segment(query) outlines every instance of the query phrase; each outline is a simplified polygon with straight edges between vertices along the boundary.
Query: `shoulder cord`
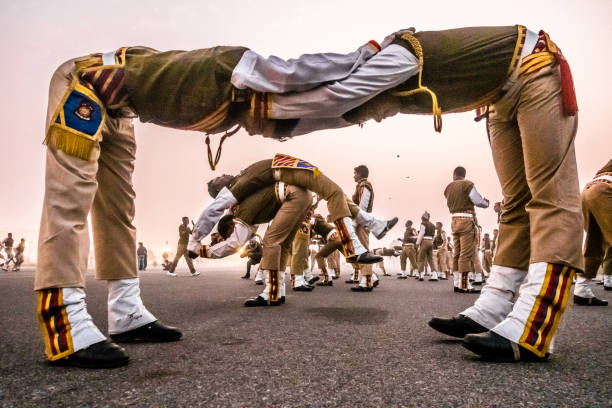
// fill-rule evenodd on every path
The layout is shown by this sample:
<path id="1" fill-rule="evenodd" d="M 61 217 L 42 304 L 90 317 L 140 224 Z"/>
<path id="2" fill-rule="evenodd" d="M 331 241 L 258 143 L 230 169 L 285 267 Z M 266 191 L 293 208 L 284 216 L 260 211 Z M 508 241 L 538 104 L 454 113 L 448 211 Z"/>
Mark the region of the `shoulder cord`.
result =
<path id="1" fill-rule="evenodd" d="M 236 127 L 230 130 L 226 131 L 226 133 L 221 137 L 220 142 L 213 162 L 212 152 L 210 144 L 210 135 L 206 135 L 206 139 L 205 141 L 207 148 L 208 159 L 211 170 L 215 170 L 220 158 L 222 150 L 222 146 L 225 140 L 239 131 L 242 126 L 238 125 Z"/>
<path id="2" fill-rule="evenodd" d="M 434 130 L 441 133 L 442 125 L 442 112 L 437 101 L 437 97 L 434 92 L 427 87 L 422 85 L 423 59 L 423 52 L 422 47 L 417 38 L 409 34 L 404 34 L 400 37 L 411 44 L 419 60 L 418 87 L 417 89 L 403 91 L 391 92 L 392 95 L 397 96 L 407 96 L 422 92 L 426 92 L 430 94 L 432 99 L 432 111 L 434 122 Z"/>

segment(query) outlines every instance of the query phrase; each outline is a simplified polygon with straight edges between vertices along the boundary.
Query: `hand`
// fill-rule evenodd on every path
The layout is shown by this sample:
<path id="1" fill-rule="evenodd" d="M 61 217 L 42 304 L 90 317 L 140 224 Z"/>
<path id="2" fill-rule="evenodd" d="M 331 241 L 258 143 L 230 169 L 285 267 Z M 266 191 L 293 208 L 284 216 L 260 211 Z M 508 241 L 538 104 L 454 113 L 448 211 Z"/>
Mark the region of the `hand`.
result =
<path id="1" fill-rule="evenodd" d="M 414 34 L 416 30 L 414 27 L 410 27 L 407 29 L 402 29 L 386 36 L 381 44 L 381 49 L 385 49 L 388 46 L 394 41 L 396 37 L 406 33 L 410 34 Z"/>

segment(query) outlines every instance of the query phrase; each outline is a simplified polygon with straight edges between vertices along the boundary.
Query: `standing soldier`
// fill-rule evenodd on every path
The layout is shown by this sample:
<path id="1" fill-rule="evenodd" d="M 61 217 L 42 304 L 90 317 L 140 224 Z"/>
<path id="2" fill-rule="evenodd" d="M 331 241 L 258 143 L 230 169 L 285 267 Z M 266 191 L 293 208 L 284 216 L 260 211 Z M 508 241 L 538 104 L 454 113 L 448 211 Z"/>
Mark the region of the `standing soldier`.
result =
<path id="1" fill-rule="evenodd" d="M 585 273 L 577 276 L 574 291 L 574 305 L 606 306 L 608 301 L 597 298 L 594 294 L 591 287 L 591 280 L 595 277 L 600 266 L 604 269 L 604 290 L 612 290 L 612 160 L 610 160 L 582 190 L 582 206 L 585 224 L 586 236 L 584 251 L 585 263 Z"/>
<path id="2" fill-rule="evenodd" d="M 418 267 L 416 259 L 416 247 L 417 235 L 416 230 L 412 227 L 413 223 L 410 219 L 405 224 L 406 228 L 402 242 L 402 251 L 400 255 L 400 260 L 401 274 L 397 279 L 407 279 L 408 276 L 413 276 L 418 277 Z M 406 274 L 407 260 L 410 264 L 410 269 L 408 274 Z"/>
<path id="3" fill-rule="evenodd" d="M 435 226 L 429 221 L 430 215 L 426 210 L 421 218 L 422 223 L 421 224 L 416 244 L 417 248 L 418 246 L 417 258 L 419 273 L 419 281 L 423 281 L 427 270 L 427 265 L 429 265 L 431 272 L 430 281 L 437 281 L 438 279 L 433 263 L 433 239 L 435 232 Z"/>
<path id="4" fill-rule="evenodd" d="M 439 275 L 439 279 L 443 280 L 447 280 L 447 273 L 449 273 L 449 265 L 447 261 L 447 252 L 448 240 L 446 232 L 442 229 L 443 225 L 441 222 L 436 222 L 436 234 L 433 241 L 435 247 L 437 251 L 437 260 Z"/>
<path id="5" fill-rule="evenodd" d="M 6 238 L 2 241 L 2 245 L 4 248 L 7 258 L 7 259 L 3 267 L 3 270 L 8 270 L 9 265 L 12 260 L 15 264 L 15 260 L 13 256 L 13 249 L 14 241 L 12 237 L 12 233 L 9 232 Z"/>
<path id="6" fill-rule="evenodd" d="M 177 250 L 173 261 L 167 273 L 167 274 L 171 276 L 176 277 L 175 269 L 181 257 L 184 257 L 190 271 L 192 277 L 200 275 L 200 272 L 197 272 L 190 257 L 188 255 L 187 247 L 189 240 L 190 235 L 192 231 L 189 227 L 189 218 L 185 216 L 182 219 L 182 223 L 179 227 L 179 240 L 177 246 Z"/>
<path id="7" fill-rule="evenodd" d="M 15 264 L 13 270 L 14 271 L 18 271 L 20 270 L 20 266 L 24 261 L 24 254 L 26 243 L 24 238 L 21 238 L 20 242 L 15 249 L 15 258 L 14 260 Z"/>
<path id="8" fill-rule="evenodd" d="M 490 273 L 492 262 L 492 242 L 490 238 L 488 233 L 485 233 L 481 245 L 481 250 L 483 254 L 483 259 L 482 266 L 484 270 L 487 274 L 487 278 Z"/>
<path id="9" fill-rule="evenodd" d="M 137 251 L 138 263 L 138 271 L 142 271 L 146 270 L 147 264 L 147 250 L 145 246 L 144 248 L 143 242 L 139 242 L 138 245 Z"/>
<path id="10" fill-rule="evenodd" d="M 452 219 L 451 228 L 455 250 L 453 261 L 453 272 L 455 291 L 461 293 L 477 293 L 478 291 L 472 288 L 468 280 L 468 275 L 472 268 L 475 251 L 475 243 L 477 235 L 477 228 L 475 220 L 474 206 L 487 209 L 489 201 L 481 196 L 476 189 L 473 182 L 465 179 L 466 171 L 464 167 L 456 167 L 453 173 L 453 181 L 446 188 L 444 192 Z"/>
<path id="11" fill-rule="evenodd" d="M 354 168 L 354 181 L 357 182 L 355 191 L 352 197 L 353 202 L 358 205 L 360 209 L 368 213 L 372 213 L 374 198 L 374 193 L 372 184 L 367 180 L 369 173 L 368 167 L 364 165 L 360 165 Z M 369 264 L 363 264 L 355 263 L 353 277 L 346 283 L 360 283 L 356 286 L 351 288 L 352 291 L 371 291 L 373 287 L 372 284 L 372 266 Z M 369 250 L 369 228 L 359 224 L 355 229 L 357 236 L 359 240 L 366 250 Z"/>

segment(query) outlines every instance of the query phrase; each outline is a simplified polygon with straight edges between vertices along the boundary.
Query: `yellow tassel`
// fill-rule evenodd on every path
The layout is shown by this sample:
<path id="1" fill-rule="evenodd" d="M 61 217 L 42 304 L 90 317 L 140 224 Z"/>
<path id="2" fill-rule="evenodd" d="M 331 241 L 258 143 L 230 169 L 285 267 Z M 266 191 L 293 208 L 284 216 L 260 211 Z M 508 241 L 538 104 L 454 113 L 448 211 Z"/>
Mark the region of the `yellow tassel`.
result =
<path id="1" fill-rule="evenodd" d="M 321 175 L 322 174 L 320 170 L 319 171 L 318 167 L 315 167 L 313 170 L 314 173 L 314 177 L 317 177 Z"/>
<path id="2" fill-rule="evenodd" d="M 427 87 L 422 85 L 422 75 L 424 62 L 422 46 L 416 37 L 405 33 L 402 37 L 403 39 L 411 44 L 419 61 L 418 88 L 413 90 L 393 92 L 391 94 L 395 96 L 407 96 L 418 93 L 425 92 L 429 93 L 432 99 L 432 111 L 434 122 L 434 128 L 436 132 L 441 132 L 442 126 L 442 111 L 437 102 L 437 97 L 434 92 Z"/>
<path id="3" fill-rule="evenodd" d="M 44 144 L 65 152 L 66 154 L 80 158 L 84 160 L 89 160 L 92 152 L 95 145 L 96 141 L 90 138 L 69 131 L 53 124 L 49 128 Z"/>

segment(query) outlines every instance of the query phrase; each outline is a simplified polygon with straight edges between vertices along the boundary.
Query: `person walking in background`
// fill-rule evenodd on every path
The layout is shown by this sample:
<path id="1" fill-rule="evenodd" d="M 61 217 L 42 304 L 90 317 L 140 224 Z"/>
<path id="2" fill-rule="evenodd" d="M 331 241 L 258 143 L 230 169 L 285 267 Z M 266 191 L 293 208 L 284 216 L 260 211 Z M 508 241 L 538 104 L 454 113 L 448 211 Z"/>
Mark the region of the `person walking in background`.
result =
<path id="1" fill-rule="evenodd" d="M 200 275 L 200 272 L 196 271 L 192 259 L 188 255 L 187 247 L 189 240 L 190 235 L 192 231 L 189 227 L 189 218 L 185 216 L 182 218 L 182 222 L 179 226 L 179 240 L 177 246 L 177 250 L 174 259 L 167 272 L 168 275 L 175 277 L 176 275 L 175 270 L 178 263 L 182 256 L 185 260 L 190 272 L 193 277 Z"/>

